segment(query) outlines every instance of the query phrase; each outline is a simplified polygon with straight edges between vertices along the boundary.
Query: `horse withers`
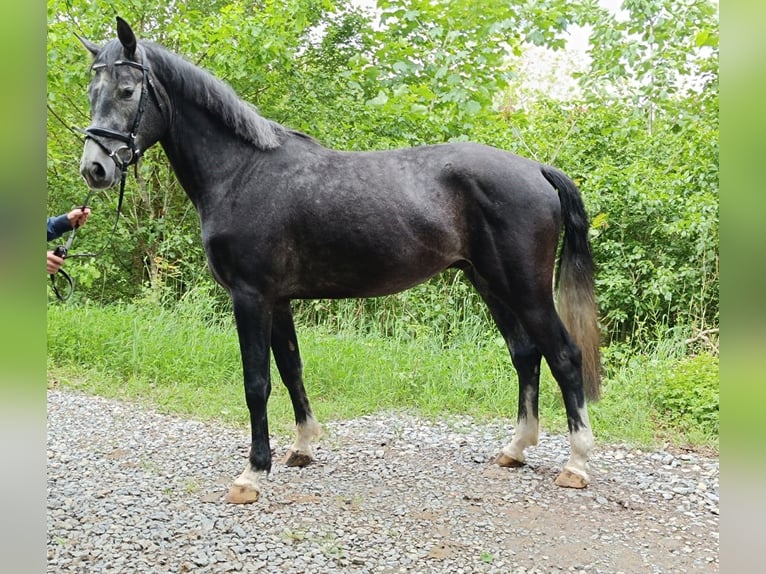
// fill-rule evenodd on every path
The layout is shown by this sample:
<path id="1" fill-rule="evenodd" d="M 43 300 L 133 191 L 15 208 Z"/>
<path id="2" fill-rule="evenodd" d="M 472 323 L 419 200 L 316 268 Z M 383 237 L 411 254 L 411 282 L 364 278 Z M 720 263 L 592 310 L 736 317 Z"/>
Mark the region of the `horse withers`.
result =
<path id="1" fill-rule="evenodd" d="M 293 299 L 367 297 L 394 293 L 421 283 L 449 267 L 459 267 L 481 295 L 507 345 L 520 382 L 517 425 L 511 441 L 501 451 L 495 462 L 507 468 L 525 463 L 525 449 L 538 442 L 538 395 L 541 358 L 545 358 L 562 392 L 570 435 L 571 455 L 555 482 L 561 486 L 581 488 L 588 484 L 588 460 L 594 444 L 585 401 L 598 399 L 600 382 L 599 341 L 587 218 L 579 192 L 570 178 L 553 168 L 483 144 L 453 143 L 379 152 L 346 152 L 327 149 L 308 136 L 263 118 L 225 83 L 155 43 L 138 41 L 128 23 L 117 17 L 117 38 L 101 46 L 80 38 L 93 57 L 89 89 L 92 123 L 87 132 L 80 169 L 90 188 L 103 189 L 116 185 L 142 152 L 159 141 L 182 186 L 199 213 L 203 243 L 211 273 L 232 297 L 243 368 L 245 396 L 250 415 L 251 445 L 246 470 L 233 482 L 226 500 L 245 504 L 258 499 L 262 479 L 272 468 L 266 407 L 271 387 L 269 363 L 271 351 L 294 408 L 297 436 L 286 458 L 287 465 L 306 465 L 314 459 L 311 442 L 319 430 L 304 387 L 301 361 L 290 303 Z M 560 317 L 554 305 L 554 268 L 562 227 L 563 235 L 557 279 Z"/>

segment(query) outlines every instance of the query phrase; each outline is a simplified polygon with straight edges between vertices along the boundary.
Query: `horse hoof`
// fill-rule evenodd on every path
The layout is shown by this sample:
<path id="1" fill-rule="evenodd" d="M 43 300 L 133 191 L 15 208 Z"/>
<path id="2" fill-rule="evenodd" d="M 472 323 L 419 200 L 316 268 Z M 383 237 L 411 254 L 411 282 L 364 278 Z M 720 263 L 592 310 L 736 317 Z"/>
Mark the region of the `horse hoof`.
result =
<path id="1" fill-rule="evenodd" d="M 313 458 L 311 455 L 292 450 L 288 451 L 288 452 L 283 460 L 284 464 L 289 467 L 304 467 L 308 465 L 313 462 Z"/>
<path id="2" fill-rule="evenodd" d="M 504 453 L 501 453 L 494 459 L 493 463 L 501 467 L 516 468 L 524 466 L 525 463 L 509 456 Z"/>
<path id="3" fill-rule="evenodd" d="M 564 469 L 555 480 L 555 484 L 560 487 L 581 489 L 587 487 L 589 482 L 588 477 L 576 473 L 568 469 Z"/>
<path id="4" fill-rule="evenodd" d="M 258 500 L 260 493 L 259 489 L 252 485 L 244 484 L 238 484 L 235 482 L 230 488 L 225 498 L 226 502 L 233 504 L 246 504 L 255 502 Z"/>

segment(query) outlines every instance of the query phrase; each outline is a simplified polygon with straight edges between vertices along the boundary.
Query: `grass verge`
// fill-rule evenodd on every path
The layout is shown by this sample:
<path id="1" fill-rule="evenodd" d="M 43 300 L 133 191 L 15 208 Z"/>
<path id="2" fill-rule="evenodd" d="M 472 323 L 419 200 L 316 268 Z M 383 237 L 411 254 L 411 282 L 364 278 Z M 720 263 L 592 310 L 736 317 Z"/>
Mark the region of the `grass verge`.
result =
<path id="1" fill-rule="evenodd" d="M 171 310 L 146 304 L 48 306 L 48 385 L 148 404 L 164 412 L 246 426 L 248 421 L 242 386 L 241 364 L 233 322 L 207 312 L 200 305 L 182 303 Z M 435 337 L 386 336 L 359 332 L 347 327 L 335 333 L 319 327 L 298 326 L 307 392 L 319 421 L 350 418 L 381 410 L 414 409 L 427 418 L 456 413 L 481 419 L 503 417 L 514 420 L 517 406 L 517 381 L 502 339 L 493 333 L 454 340 L 447 346 Z M 596 441 L 625 443 L 646 448 L 666 444 L 683 447 L 718 449 L 718 362 L 715 356 L 685 357 L 681 343 L 668 340 L 641 354 L 625 348 L 605 349 L 606 374 L 600 403 L 589 406 Z M 559 389 L 544 365 L 541 377 L 540 404 L 541 426 L 549 432 L 566 433 L 566 419 Z M 271 432 L 290 433 L 294 422 L 289 397 L 272 365 L 273 388 L 268 408 Z"/>

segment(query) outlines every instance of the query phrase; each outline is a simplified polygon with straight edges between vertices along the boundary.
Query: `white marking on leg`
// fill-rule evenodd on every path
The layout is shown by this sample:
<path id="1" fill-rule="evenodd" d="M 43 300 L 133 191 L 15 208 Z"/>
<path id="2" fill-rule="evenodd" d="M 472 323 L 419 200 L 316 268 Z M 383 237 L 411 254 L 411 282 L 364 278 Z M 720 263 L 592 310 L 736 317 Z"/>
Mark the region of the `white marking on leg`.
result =
<path id="1" fill-rule="evenodd" d="M 320 437 L 321 431 L 321 427 L 313 416 L 309 416 L 304 423 L 296 425 L 296 438 L 290 450 L 295 453 L 307 455 L 313 459 L 313 450 L 311 446 L 311 439 Z"/>
<path id="2" fill-rule="evenodd" d="M 258 471 L 254 470 L 249 462 L 243 472 L 234 482 L 231 486 L 226 496 L 226 502 L 236 504 L 246 504 L 256 502 L 260 496 L 261 491 L 260 486 L 260 479 L 266 477 L 268 471 Z"/>
<path id="3" fill-rule="evenodd" d="M 502 449 L 502 453 L 521 463 L 525 461 L 524 451 L 526 447 L 538 445 L 539 422 L 538 418 L 533 415 L 534 411 L 533 401 L 532 397 L 533 393 L 532 389 L 528 389 L 524 397 L 526 413 L 526 416 L 517 420 L 517 425 L 511 442 Z"/>
<path id="4" fill-rule="evenodd" d="M 239 487 L 243 487 L 249 490 L 254 490 L 260 493 L 260 481 L 268 476 L 268 471 L 263 470 L 258 471 L 253 468 L 249 461 L 245 469 L 238 478 L 234 481 L 233 485 Z"/>
<path id="5" fill-rule="evenodd" d="M 578 411 L 583 424 L 577 431 L 570 434 L 570 458 L 564 468 L 588 480 L 589 463 L 590 455 L 594 447 L 594 441 L 587 410 L 587 405 L 583 405 L 583 407 Z"/>

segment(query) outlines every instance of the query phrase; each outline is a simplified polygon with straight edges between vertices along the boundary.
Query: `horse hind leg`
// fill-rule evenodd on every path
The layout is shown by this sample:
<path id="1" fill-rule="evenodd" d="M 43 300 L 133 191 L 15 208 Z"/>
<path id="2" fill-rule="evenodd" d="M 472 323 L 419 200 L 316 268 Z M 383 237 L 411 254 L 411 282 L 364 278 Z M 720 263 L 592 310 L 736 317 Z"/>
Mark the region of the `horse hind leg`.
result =
<path id="1" fill-rule="evenodd" d="M 517 420 L 516 428 L 510 442 L 502 448 L 494 462 L 500 466 L 509 467 L 515 467 L 523 465 L 526 460 L 524 452 L 527 447 L 537 445 L 539 436 L 539 423 L 538 406 L 540 366 L 542 355 L 532 343 L 527 339 L 525 334 L 507 341 L 513 363 L 518 375 L 519 385 L 519 396 Z"/>
<path id="2" fill-rule="evenodd" d="M 514 366 L 517 372 L 519 388 L 518 410 L 515 430 L 511 440 L 494 459 L 494 463 L 503 467 L 518 467 L 523 465 L 526 459 L 524 452 L 527 447 L 538 445 L 539 423 L 538 407 L 540 367 L 542 354 L 532 342 L 509 307 L 491 293 L 486 283 L 471 269 L 467 269 L 466 274 L 487 305 L 498 329 L 505 340 Z"/>
<path id="3" fill-rule="evenodd" d="M 508 342 L 514 364 L 519 374 L 520 392 L 518 427 L 511 442 L 503 448 L 496 462 L 508 466 L 517 466 L 524 461 L 523 450 L 537 441 L 537 394 L 539 387 L 539 353 L 545 358 L 561 390 L 566 411 L 570 440 L 570 458 L 555 481 L 559 487 L 583 488 L 589 484 L 589 460 L 594 444 L 583 388 L 581 352 L 571 339 L 555 309 L 549 281 L 545 279 L 537 284 L 533 280 L 526 284 L 516 281 L 511 292 L 501 296 L 488 288 L 489 283 L 473 281 L 487 302 L 498 326 Z M 503 325 L 513 325 L 512 317 L 520 325 L 505 333 Z M 502 286 L 503 280 L 496 283 Z"/>
<path id="4" fill-rule="evenodd" d="M 570 458 L 555 481 L 558 486 L 576 488 L 585 488 L 590 481 L 588 473 L 590 454 L 595 446 L 588 415 L 583 386 L 582 371 L 582 354 L 566 330 L 552 304 L 544 304 L 537 308 L 526 308 L 521 312 L 525 327 L 535 343 L 541 350 L 561 390 L 566 412 L 570 443 Z"/>
<path id="5" fill-rule="evenodd" d="M 285 465 L 302 467 L 311 463 L 314 459 L 314 453 L 311 444 L 312 439 L 317 438 L 321 433 L 321 428 L 313 415 L 305 389 L 302 376 L 302 366 L 292 314 L 289 302 L 275 307 L 272 323 L 272 332 L 271 345 L 274 358 L 282 380 L 288 390 L 294 412 L 296 427 L 296 438 L 282 461 Z"/>

